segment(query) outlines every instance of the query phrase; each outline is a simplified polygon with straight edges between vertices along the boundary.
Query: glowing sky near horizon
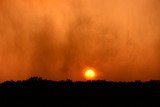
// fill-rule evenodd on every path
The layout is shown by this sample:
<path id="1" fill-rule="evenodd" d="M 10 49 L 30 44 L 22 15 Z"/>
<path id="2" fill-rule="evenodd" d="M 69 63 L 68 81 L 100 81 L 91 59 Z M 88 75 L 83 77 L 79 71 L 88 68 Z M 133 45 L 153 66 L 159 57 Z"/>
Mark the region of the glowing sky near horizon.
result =
<path id="1" fill-rule="evenodd" d="M 44 78 L 55 80 L 69 79 L 76 80 L 85 80 L 83 73 L 83 70 L 88 67 L 95 68 L 98 74 L 97 79 L 101 79 L 117 81 L 147 80 L 156 79 L 160 79 L 160 4 L 160 0 L 0 0 L 0 81 L 11 80 L 19 80 L 28 78 L 31 76 L 40 76 Z"/>

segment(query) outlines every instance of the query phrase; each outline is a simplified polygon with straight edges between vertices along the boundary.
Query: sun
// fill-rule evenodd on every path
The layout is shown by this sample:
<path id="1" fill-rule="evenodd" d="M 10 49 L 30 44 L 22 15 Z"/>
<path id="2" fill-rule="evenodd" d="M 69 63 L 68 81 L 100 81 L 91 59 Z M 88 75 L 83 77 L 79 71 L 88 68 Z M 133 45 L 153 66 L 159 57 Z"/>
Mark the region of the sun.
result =
<path id="1" fill-rule="evenodd" d="M 86 79 L 90 80 L 94 79 L 96 75 L 95 70 L 91 69 L 87 69 L 86 71 L 85 69 L 84 75 Z"/>

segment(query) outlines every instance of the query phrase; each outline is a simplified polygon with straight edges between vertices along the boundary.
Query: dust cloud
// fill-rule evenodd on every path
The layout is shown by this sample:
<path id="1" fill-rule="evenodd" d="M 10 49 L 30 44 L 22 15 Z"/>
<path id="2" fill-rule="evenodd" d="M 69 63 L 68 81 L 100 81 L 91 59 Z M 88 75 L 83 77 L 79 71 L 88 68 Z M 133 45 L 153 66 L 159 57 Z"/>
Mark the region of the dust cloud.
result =
<path id="1" fill-rule="evenodd" d="M 154 79 L 160 79 L 160 4 L 160 0 L 83 0 L 0 0 L 0 81 L 9 80 L 16 80 L 25 79 L 31 76 L 40 76 L 44 78 L 55 80 L 69 79 L 76 80 L 84 80 L 83 73 L 82 71 L 87 67 L 94 67 L 97 71 L 97 79 L 103 79 L 117 81 L 147 80 Z"/>

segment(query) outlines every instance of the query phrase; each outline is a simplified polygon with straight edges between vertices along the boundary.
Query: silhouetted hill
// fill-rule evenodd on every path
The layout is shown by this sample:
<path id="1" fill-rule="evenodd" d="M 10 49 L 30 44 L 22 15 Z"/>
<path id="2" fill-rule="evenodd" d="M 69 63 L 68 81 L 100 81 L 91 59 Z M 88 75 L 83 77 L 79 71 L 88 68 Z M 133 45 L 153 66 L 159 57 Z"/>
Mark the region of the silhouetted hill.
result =
<path id="1" fill-rule="evenodd" d="M 118 101 L 122 102 L 125 101 L 129 101 L 134 102 L 138 101 L 138 105 L 143 102 L 144 104 L 154 99 L 154 101 L 155 101 L 160 98 L 160 81 L 151 81 L 143 82 L 139 81 L 131 82 L 115 82 L 102 80 L 90 81 L 80 81 L 72 82 L 71 80 L 61 81 L 57 81 L 43 80 L 42 78 L 38 77 L 31 77 L 30 79 L 22 81 L 7 81 L 0 84 L 0 93 L 1 101 L 5 104 L 9 104 L 7 103 L 11 101 L 21 103 L 27 101 L 40 104 L 40 103 L 44 103 L 44 105 L 49 104 L 63 104 L 65 103 L 63 101 L 70 102 L 71 102 L 72 105 L 72 100 L 76 100 L 81 102 L 83 105 L 82 101 L 88 102 L 89 100 L 94 103 L 90 103 L 91 105 L 94 104 L 93 105 L 97 102 L 97 104 L 115 104 L 117 103 L 111 103 L 111 101 L 115 101 L 114 102 Z M 58 103 L 58 101 L 59 101 L 63 102 L 63 103 Z M 141 101 L 145 99 L 145 102 Z M 99 100 L 101 102 L 99 103 L 98 102 Z M 154 104 L 156 103 L 151 103 Z"/>

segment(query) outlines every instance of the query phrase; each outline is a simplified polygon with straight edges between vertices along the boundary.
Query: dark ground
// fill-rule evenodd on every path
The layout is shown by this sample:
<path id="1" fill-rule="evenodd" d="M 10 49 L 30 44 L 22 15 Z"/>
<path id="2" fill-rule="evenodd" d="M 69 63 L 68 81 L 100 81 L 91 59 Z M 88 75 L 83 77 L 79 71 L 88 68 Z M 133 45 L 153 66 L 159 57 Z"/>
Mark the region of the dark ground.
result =
<path id="1" fill-rule="evenodd" d="M 76 106 L 87 107 L 95 106 L 99 107 L 103 106 L 110 107 L 114 106 L 119 107 L 123 106 L 132 107 L 130 106 L 137 107 L 156 107 L 160 105 L 160 81 L 151 81 L 143 82 L 139 81 L 131 82 L 116 82 L 100 80 L 95 81 L 91 81 L 81 82 L 83 81 L 72 82 L 71 80 L 61 81 L 54 81 L 44 80 L 41 78 L 37 77 L 33 77 L 29 79 L 24 81 L 7 81 L 0 84 L 0 107 L 16 106 L 27 107 L 37 107 L 44 106 L 42 107 L 53 106 L 53 107 L 62 106 L 66 107 L 71 106 L 78 107 Z"/>

